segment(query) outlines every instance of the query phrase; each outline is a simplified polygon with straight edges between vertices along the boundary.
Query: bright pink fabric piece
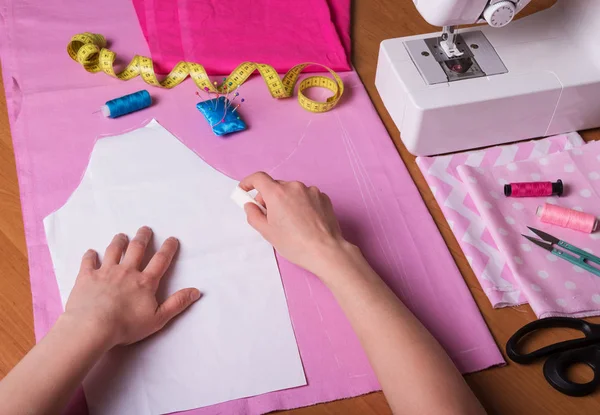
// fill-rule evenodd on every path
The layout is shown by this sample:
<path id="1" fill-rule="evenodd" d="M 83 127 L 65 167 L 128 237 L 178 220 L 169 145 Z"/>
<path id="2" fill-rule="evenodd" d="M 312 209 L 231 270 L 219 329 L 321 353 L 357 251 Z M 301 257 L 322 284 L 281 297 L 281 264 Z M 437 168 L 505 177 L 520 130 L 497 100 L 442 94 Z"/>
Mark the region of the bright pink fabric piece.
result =
<path id="1" fill-rule="evenodd" d="M 554 316 L 583 317 L 600 315 L 600 278 L 555 256 L 525 239 L 521 234 L 536 236 L 528 231 L 527 226 L 539 229 L 596 255 L 600 254 L 600 232 L 589 234 L 542 223 L 536 215 L 536 209 L 546 202 L 581 211 L 600 217 L 600 142 L 593 142 L 583 146 L 533 159 L 489 168 L 477 169 L 467 166 L 459 166 L 457 170 L 471 197 L 481 213 L 496 244 L 502 252 L 523 294 L 538 317 L 542 318 Z M 532 181 L 555 181 L 562 178 L 566 191 L 562 197 L 521 198 L 495 197 L 495 192 L 500 193 L 505 183 Z M 486 209 L 486 204 L 493 206 Z"/>
<path id="2" fill-rule="evenodd" d="M 141 28 L 147 40 L 157 73 L 167 73 L 181 60 L 201 63 L 209 74 L 228 74 L 244 60 L 270 64 L 279 72 L 285 72 L 295 65 L 304 62 L 315 62 L 340 71 L 350 70 L 349 60 L 350 52 L 350 0 L 307 0 L 303 1 L 285 0 L 255 0 L 245 4 L 224 1 L 198 0 L 171 1 L 167 0 L 133 0 Z"/>
<path id="3" fill-rule="evenodd" d="M 469 193 L 467 185 L 460 178 L 457 168 L 462 165 L 468 166 L 478 170 L 520 161 L 533 159 L 582 145 L 584 141 L 576 132 L 537 140 L 499 146 L 455 154 L 430 157 L 418 157 L 416 161 L 433 193 L 480 284 L 494 308 L 519 305 L 528 302 L 503 253 L 496 244 L 485 221 Z M 501 198 L 503 189 L 496 185 L 493 195 L 494 200 Z M 483 203 L 485 209 L 493 208 L 494 204 Z"/>
<path id="4" fill-rule="evenodd" d="M 246 102 L 239 110 L 250 128 L 245 132 L 224 138 L 215 137 L 196 107 L 195 85 L 188 80 L 171 91 L 146 86 L 139 78 L 125 83 L 101 74 L 89 74 L 69 58 L 64 48 L 72 35 L 88 29 L 105 35 L 118 55 L 148 54 L 146 43 L 136 23 L 134 7 L 128 2 L 109 0 L 94 3 L 66 0 L 59 4 L 42 1 L 22 2 L 4 0 L 0 10 L 2 17 L 1 55 L 19 178 L 31 276 L 36 336 L 39 340 L 53 324 L 62 309 L 41 219 L 63 204 L 78 185 L 97 136 L 114 135 L 140 126 L 153 117 L 215 168 L 238 179 L 256 170 L 266 171 L 281 179 L 295 179 L 319 186 L 331 196 L 346 236 L 360 246 L 373 266 L 437 338 L 463 373 L 481 370 L 504 361 L 415 186 L 392 143 L 356 73 L 341 74 L 348 90 L 337 108 L 325 114 L 313 114 L 302 109 L 294 99 L 274 101 L 260 78 L 251 79 L 242 89 Z M 295 333 L 309 386 L 233 401 L 191 412 L 202 415 L 216 413 L 257 414 L 360 395 L 380 388 L 357 338 L 329 291 L 313 276 L 278 257 Z M 116 119 L 107 119 L 94 112 L 106 101 L 144 88 L 148 89 L 156 102 L 151 108 Z"/>

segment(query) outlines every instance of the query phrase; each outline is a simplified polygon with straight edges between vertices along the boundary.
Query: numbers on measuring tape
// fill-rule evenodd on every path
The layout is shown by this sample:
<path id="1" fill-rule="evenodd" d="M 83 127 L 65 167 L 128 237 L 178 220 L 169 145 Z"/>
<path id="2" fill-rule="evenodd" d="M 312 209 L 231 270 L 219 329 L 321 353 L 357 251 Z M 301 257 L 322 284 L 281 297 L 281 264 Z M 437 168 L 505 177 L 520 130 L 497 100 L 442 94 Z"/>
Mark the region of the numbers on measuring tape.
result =
<path id="1" fill-rule="evenodd" d="M 212 84 L 203 66 L 197 63 L 183 62 L 177 63 L 170 73 L 160 82 L 156 76 L 152 60 L 147 57 L 136 55 L 122 72 L 116 73 L 114 69 L 115 53 L 105 48 L 106 40 L 102 35 L 86 32 L 73 36 L 67 47 L 68 54 L 75 61 L 81 64 L 85 70 L 91 73 L 102 72 L 121 80 L 128 80 L 140 76 L 147 84 L 168 89 L 173 88 L 178 85 L 189 76 L 201 90 L 207 88 L 213 92 L 226 93 L 242 85 L 255 71 L 259 72 L 266 84 L 273 98 L 287 98 L 293 95 L 294 88 L 302 71 L 309 65 L 314 65 L 325 69 L 332 75 L 333 79 L 320 75 L 307 77 L 301 81 L 298 90 L 298 101 L 303 108 L 312 112 L 327 112 L 336 106 L 344 91 L 344 86 L 340 77 L 332 70 L 323 65 L 312 63 L 302 63 L 291 68 L 281 79 L 273 67 L 265 63 L 244 62 L 237 67 L 219 87 Z M 312 87 L 323 87 L 334 93 L 324 102 L 313 100 L 304 95 L 302 91 Z"/>

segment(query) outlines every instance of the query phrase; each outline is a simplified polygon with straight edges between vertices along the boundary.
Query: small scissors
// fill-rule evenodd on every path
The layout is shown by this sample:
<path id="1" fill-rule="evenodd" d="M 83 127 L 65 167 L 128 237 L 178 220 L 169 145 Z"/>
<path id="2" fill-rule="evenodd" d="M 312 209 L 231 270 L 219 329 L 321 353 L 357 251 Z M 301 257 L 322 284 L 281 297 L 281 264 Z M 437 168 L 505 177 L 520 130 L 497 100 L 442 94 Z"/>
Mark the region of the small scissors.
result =
<path id="1" fill-rule="evenodd" d="M 541 240 L 525 235 L 521 235 L 523 236 L 535 244 L 549 251 L 554 255 L 571 263 L 595 275 L 600 277 L 600 269 L 592 266 L 587 263 L 590 262 L 600 265 L 600 258 L 555 237 L 539 230 L 529 227 L 527 228 L 541 238 L 543 239 Z M 556 245 L 579 256 L 572 255 L 562 250 L 555 248 L 554 245 Z"/>
<path id="2" fill-rule="evenodd" d="M 595 391 L 600 384 L 600 325 L 589 323 L 582 319 L 562 317 L 551 317 L 534 321 L 519 329 L 507 342 L 506 349 L 508 357 L 516 363 L 529 364 L 544 357 L 548 357 L 543 367 L 544 376 L 550 385 L 561 393 L 571 396 L 585 396 Z M 581 331 L 585 337 L 560 342 L 546 346 L 532 352 L 524 354 L 519 353 L 519 342 L 534 331 L 553 328 L 569 328 Z M 571 381 L 567 376 L 568 368 L 577 363 L 582 363 L 588 365 L 595 375 L 591 381 L 583 384 Z"/>

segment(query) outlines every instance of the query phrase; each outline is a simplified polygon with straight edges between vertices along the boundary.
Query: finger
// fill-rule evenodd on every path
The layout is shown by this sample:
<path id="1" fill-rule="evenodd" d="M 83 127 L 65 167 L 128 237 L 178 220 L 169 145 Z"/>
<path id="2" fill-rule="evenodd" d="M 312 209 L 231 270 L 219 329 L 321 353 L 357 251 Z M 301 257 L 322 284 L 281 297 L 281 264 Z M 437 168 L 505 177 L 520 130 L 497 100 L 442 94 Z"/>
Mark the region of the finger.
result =
<path id="1" fill-rule="evenodd" d="M 83 254 L 80 270 L 80 272 L 85 271 L 89 271 L 97 269 L 97 258 L 98 260 L 97 252 L 91 249 L 89 249 Z"/>
<path id="2" fill-rule="evenodd" d="M 114 236 L 113 240 L 111 242 L 107 248 L 104 255 L 103 264 L 117 264 L 119 263 L 128 244 L 128 239 L 126 235 L 121 233 Z"/>
<path id="3" fill-rule="evenodd" d="M 160 248 L 151 259 L 144 270 L 144 273 L 155 279 L 159 280 L 165 274 L 171 263 L 177 251 L 179 244 L 178 240 L 173 237 L 166 239 Z"/>
<path id="4" fill-rule="evenodd" d="M 290 187 L 288 188 L 292 188 L 298 190 L 303 190 L 307 189 L 306 185 L 302 182 L 298 181 L 293 181 L 286 184 Z"/>
<path id="5" fill-rule="evenodd" d="M 268 192 L 277 186 L 278 186 L 278 182 L 274 180 L 271 176 L 266 173 L 262 172 L 257 172 L 248 176 L 241 181 L 239 185 L 243 190 L 248 191 L 256 189 L 258 192 L 263 193 Z"/>
<path id="6" fill-rule="evenodd" d="M 244 209 L 247 216 L 247 220 L 250 225 L 265 237 L 268 227 L 267 216 L 263 213 L 259 207 L 252 203 L 248 203 L 244 205 Z"/>
<path id="7" fill-rule="evenodd" d="M 152 235 L 152 230 L 148 227 L 144 226 L 139 229 L 136 234 L 134 238 L 131 240 L 123 258 L 122 263 L 125 265 L 133 267 L 138 268 L 143 260 L 146 249 L 151 239 Z"/>
<path id="8" fill-rule="evenodd" d="M 266 204 L 263 197 L 260 193 L 257 193 L 254 198 L 256 202 L 260 204 L 264 207 L 266 208 Z"/>
<path id="9" fill-rule="evenodd" d="M 310 186 L 308 189 L 309 193 L 316 197 L 319 197 L 321 193 L 321 191 L 315 186 Z"/>
<path id="10" fill-rule="evenodd" d="M 332 207 L 334 207 L 333 206 L 332 202 L 330 198 L 327 194 L 323 193 L 321 193 L 320 196 L 321 198 L 327 206 Z"/>
<path id="11" fill-rule="evenodd" d="M 202 296 L 199 290 L 195 288 L 187 288 L 178 291 L 170 296 L 160 305 L 156 311 L 158 330 L 165 326 L 170 320 L 181 313 Z"/>

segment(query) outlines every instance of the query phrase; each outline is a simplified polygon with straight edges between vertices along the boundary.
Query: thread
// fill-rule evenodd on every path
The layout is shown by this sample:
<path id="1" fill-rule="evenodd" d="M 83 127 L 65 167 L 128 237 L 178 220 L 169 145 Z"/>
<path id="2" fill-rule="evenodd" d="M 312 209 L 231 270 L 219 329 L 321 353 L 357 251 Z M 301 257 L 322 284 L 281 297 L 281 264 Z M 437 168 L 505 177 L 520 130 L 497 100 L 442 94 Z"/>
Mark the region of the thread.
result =
<path id="1" fill-rule="evenodd" d="M 536 211 L 536 215 L 540 218 L 541 222 L 552 224 L 554 225 L 587 233 L 592 233 L 598 228 L 598 221 L 596 217 L 588 213 L 583 212 L 547 203 L 546 203 L 542 206 L 539 206 Z"/>
<path id="2" fill-rule="evenodd" d="M 562 180 L 559 179 L 555 182 L 528 182 L 512 183 L 504 185 L 504 194 L 508 197 L 540 197 L 556 195 L 561 196 L 564 190 Z"/>
<path id="3" fill-rule="evenodd" d="M 142 90 L 137 92 L 107 101 L 103 107 L 101 107 L 101 111 L 105 117 L 115 118 L 149 107 L 152 103 L 151 96 L 147 90 Z"/>

